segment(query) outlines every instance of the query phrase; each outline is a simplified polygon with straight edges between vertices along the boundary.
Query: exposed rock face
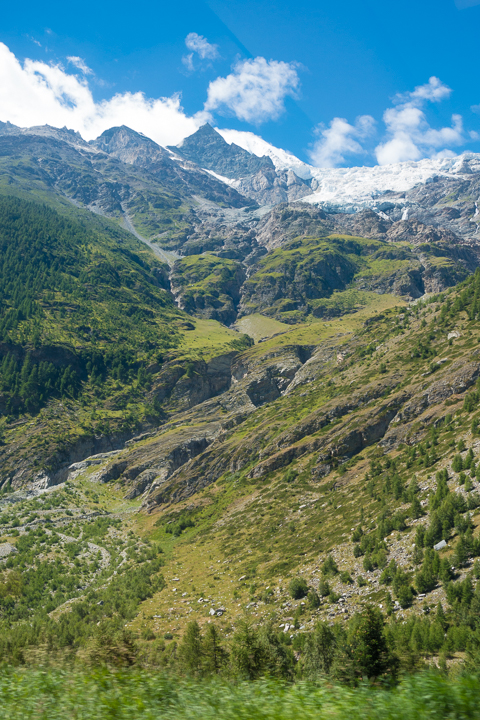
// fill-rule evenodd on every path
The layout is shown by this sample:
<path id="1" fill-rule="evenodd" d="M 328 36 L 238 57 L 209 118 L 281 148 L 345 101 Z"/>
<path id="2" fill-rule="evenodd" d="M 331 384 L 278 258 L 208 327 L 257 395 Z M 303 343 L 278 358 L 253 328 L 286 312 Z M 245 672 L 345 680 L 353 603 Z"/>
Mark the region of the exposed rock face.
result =
<path id="1" fill-rule="evenodd" d="M 200 403 L 223 392 L 229 388 L 231 381 L 231 369 L 232 361 L 238 353 L 235 350 L 230 353 L 216 357 L 207 362 L 200 360 L 181 364 L 175 361 L 166 364 L 156 379 L 151 391 L 151 397 L 159 402 L 166 402 L 166 409 L 178 411 L 187 410 Z"/>
<path id="2" fill-rule="evenodd" d="M 261 205 L 271 205 L 298 200 L 312 193 L 308 182 L 298 177 L 292 170 L 284 171 L 277 171 L 273 168 L 263 167 L 256 174 L 249 177 L 241 178 L 234 183 L 234 187 L 243 195 L 253 198 Z"/>
<path id="3" fill-rule="evenodd" d="M 221 426 L 217 423 L 204 426 L 200 429 L 184 427 L 176 428 L 168 427 L 162 432 L 145 448 L 134 447 L 122 454 L 122 459 L 115 460 L 104 467 L 91 479 L 103 483 L 117 481 L 130 489 L 125 495 L 126 499 L 133 499 L 147 490 L 153 491 L 162 486 L 174 472 L 178 468 L 182 466 L 202 452 L 212 443 Z"/>
<path id="4" fill-rule="evenodd" d="M 2 473 L 6 482 L 10 481 L 12 487 L 19 488 L 32 486 L 44 489 L 66 481 L 73 465 L 79 463 L 92 456 L 117 451 L 123 448 L 126 442 L 134 436 L 135 432 L 130 432 L 117 433 L 113 436 L 104 435 L 99 437 L 91 436 L 82 437 L 76 442 L 54 456 L 49 470 L 32 474 L 32 469 L 29 463 L 15 461 L 17 449 L 16 443 L 10 446 L 7 453 L 3 453 L 2 462 Z"/>
<path id="5" fill-rule="evenodd" d="M 228 178 L 237 179 L 252 175 L 265 168 L 274 171 L 274 166 L 269 156 L 257 157 L 233 143 L 229 144 L 207 123 L 177 146 L 169 149 L 200 166 Z"/>
<path id="6" fill-rule="evenodd" d="M 475 240 L 478 235 L 479 220 L 480 216 L 476 215 L 478 202 L 480 198 L 480 174 L 478 170 L 478 159 L 466 163 L 463 169 L 463 174 L 456 178 L 438 176 L 403 193 L 388 192 L 382 198 L 384 211 L 392 221 L 410 220 L 414 219 L 424 224 L 449 231 L 460 237 L 470 240 Z"/>
<path id="7" fill-rule="evenodd" d="M 226 258 L 220 258 L 214 255 L 205 255 L 192 262 L 188 259 L 177 261 L 173 266 L 170 278 L 172 291 L 180 308 L 193 315 L 216 320 L 228 325 L 236 321 L 238 306 L 241 295 L 241 288 L 246 276 L 243 266 L 236 261 Z"/>
<path id="8" fill-rule="evenodd" d="M 425 243 L 442 243 L 454 246 L 459 244 L 459 238 L 455 233 L 440 227 L 428 226 L 416 219 L 404 220 L 394 222 L 387 230 L 386 235 L 386 239 L 391 242 L 398 242 L 400 241 L 411 242 L 415 245 L 419 245 Z"/>
<path id="9" fill-rule="evenodd" d="M 311 348 L 299 346 L 290 346 L 262 356 L 262 362 L 257 362 L 244 356 L 236 359 L 232 366 L 232 379 L 246 394 L 253 405 L 257 407 L 278 398 L 282 393 L 286 392 L 297 373 L 309 357 Z"/>
<path id="10" fill-rule="evenodd" d="M 225 202 L 234 207 L 241 207 L 250 206 L 254 204 L 235 190 L 193 165 L 180 163 L 175 160 L 167 150 L 145 136 L 124 126 L 107 130 L 90 144 L 126 164 L 135 166 L 145 170 L 152 175 L 166 187 L 176 192 L 192 194 L 197 194 L 214 202 Z"/>
<path id="11" fill-rule="evenodd" d="M 204 168 L 233 181 L 232 185 L 244 196 L 251 198 L 264 205 L 296 200 L 312 192 L 308 181 L 302 180 L 291 170 L 277 171 L 271 159 L 267 156 L 259 157 L 234 144 L 229 144 L 207 123 L 176 147 L 170 147 L 172 151 Z"/>
<path id="12" fill-rule="evenodd" d="M 386 236 L 391 226 L 391 221 L 387 218 L 382 216 L 370 209 L 365 209 L 357 213 L 349 214 L 333 214 L 327 218 L 336 232 L 346 233 L 360 237 L 374 238 L 379 239 L 386 239 Z"/>
<path id="13" fill-rule="evenodd" d="M 272 209 L 258 224 L 256 231 L 257 241 L 269 250 L 282 246 L 287 241 L 296 237 L 303 237 L 308 236 L 317 237 L 325 235 L 332 231 L 333 227 L 330 221 L 330 217 L 321 208 L 305 204 L 297 203 Z"/>

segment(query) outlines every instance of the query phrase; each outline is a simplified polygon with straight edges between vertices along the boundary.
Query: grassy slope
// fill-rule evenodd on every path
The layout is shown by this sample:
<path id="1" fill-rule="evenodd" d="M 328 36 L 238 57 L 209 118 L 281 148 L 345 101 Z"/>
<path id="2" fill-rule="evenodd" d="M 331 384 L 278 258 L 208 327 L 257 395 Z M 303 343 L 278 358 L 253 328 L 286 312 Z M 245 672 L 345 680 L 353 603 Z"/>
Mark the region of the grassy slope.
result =
<path id="1" fill-rule="evenodd" d="M 362 558 L 353 558 L 352 529 L 361 523 L 366 530 L 377 523 L 379 511 L 393 512 L 410 506 L 382 489 L 383 474 L 371 485 L 364 479 L 372 462 L 384 462 L 383 451 L 375 444 L 319 481 L 310 474 L 317 456 L 308 453 L 292 464 L 293 478 L 284 468 L 256 481 L 248 478 L 247 472 L 228 474 L 189 501 L 167 508 L 161 515 L 126 515 L 125 531 L 132 528 L 137 536 L 160 543 L 164 550 L 166 588 L 145 601 L 128 627 L 143 633 L 151 630 L 157 638 L 167 631 L 177 638 L 191 618 L 207 623 L 210 608 L 224 606 L 228 612 L 217 622 L 227 633 L 245 613 L 257 623 L 273 614 L 279 624 L 294 616 L 307 628 L 317 619 L 339 616 L 340 606 L 325 601 L 317 612 L 291 599 L 287 590 L 289 579 L 300 574 L 314 587 L 321 574 L 321 563 L 332 551 L 341 570 L 348 570 L 354 581 L 353 586 L 336 576 L 329 581 L 335 593 L 348 593 L 346 618 L 366 601 L 384 602 L 388 587 L 379 583 L 380 570 L 364 571 Z M 269 436 L 270 441 L 314 410 L 368 382 L 379 380 L 388 386 L 389 374 L 405 373 L 402 385 L 406 387 L 430 371 L 431 358 L 409 360 L 404 346 L 408 336 L 410 348 L 435 325 L 441 304 L 420 306 L 418 317 L 411 313 L 406 321 L 396 309 L 384 311 L 382 319 L 359 331 L 346 345 L 352 360 L 329 371 L 330 386 L 325 377 L 302 390 L 261 408 L 235 431 L 231 442 L 246 443 L 250 437 Z M 425 500 L 435 487 L 435 472 L 444 467 L 449 468 L 451 490 L 458 488 L 458 475 L 451 472 L 452 459 L 460 438 L 477 453 L 475 440 L 470 429 L 472 414 L 462 410 L 462 395 L 435 409 L 435 418 L 449 412 L 452 418 L 437 432 L 434 463 L 426 467 L 420 454 L 412 464 L 407 446 L 390 453 L 405 487 L 414 473 L 420 487 L 419 500 Z M 460 312 L 457 319 L 450 320 L 446 329 L 460 331 L 462 337 L 449 344 L 443 331 L 434 342 L 437 358 L 467 359 L 477 344 L 478 324 Z M 410 555 L 416 524 L 407 519 L 407 529 L 393 532 L 386 542 L 388 557 L 399 556 L 412 580 L 415 567 Z M 91 469 L 67 484 L 79 495 L 80 505 L 93 508 L 91 494 L 99 487 L 91 484 L 93 478 Z M 168 523 L 182 516 L 193 519 L 194 527 L 186 530 L 177 538 L 167 531 Z M 121 509 L 109 486 L 100 488 L 104 510 Z M 427 603 L 433 607 L 439 600 L 448 605 L 441 585 L 428 596 Z M 400 612 L 405 618 L 422 611 L 424 599 L 415 599 L 412 606 Z M 450 545 L 441 555 L 448 557 L 457 543 L 454 534 Z M 419 442 L 426 448 L 423 427 L 418 423 Z M 247 352 L 259 352 L 269 344 L 264 342 Z M 358 576 L 366 577 L 366 586 L 358 587 Z M 475 510 L 472 518 L 477 527 L 480 517 Z M 284 334 L 267 342 L 286 341 Z M 387 373 L 379 372 L 380 362 L 385 363 Z M 139 507 L 135 501 L 122 506 Z M 359 352 L 366 347 L 371 348 L 366 355 Z M 32 501 L 24 501 L 25 513 Z M 449 364 L 443 366 L 448 377 Z M 361 424 L 362 412 L 356 414 Z M 427 330 L 421 326 L 427 320 Z"/>
<path id="2" fill-rule="evenodd" d="M 315 586 L 320 574 L 320 566 L 327 553 L 333 551 L 341 570 L 348 570 L 354 580 L 353 586 L 335 577 L 330 585 L 338 593 L 349 593 L 347 617 L 366 601 L 383 602 L 390 587 L 378 583 L 381 570 L 365 572 L 362 557 L 354 559 L 351 532 L 363 520 L 364 527 L 375 527 L 379 512 L 405 509 L 408 515 L 409 501 L 397 500 L 382 489 L 383 474 L 373 487 L 364 479 L 372 461 L 383 456 L 383 449 L 375 445 L 318 483 L 310 474 L 315 455 L 307 454 L 292 466 L 296 474 L 292 482 L 283 469 L 257 481 L 249 480 L 245 473 L 228 475 L 195 497 L 193 516 L 196 527 L 186 531 L 176 540 L 157 527 L 155 515 L 138 521 L 147 535 L 162 543 L 169 558 L 165 572 L 167 589 L 147 603 L 132 626 L 137 629 L 147 626 L 162 634 L 165 629 L 180 634 L 187 621 L 195 617 L 205 623 L 210 608 L 221 604 L 229 609 L 221 621 L 227 630 L 252 602 L 247 613 L 257 622 L 273 613 L 279 622 L 300 612 L 300 622 L 307 627 L 318 617 L 327 619 L 340 611 L 337 605 L 326 603 L 316 612 L 290 600 L 287 590 L 288 579 L 300 574 Z M 414 474 L 420 487 L 419 501 L 426 500 L 436 487 L 435 473 L 446 467 L 452 479 L 449 485 L 452 492 L 459 488 L 459 476 L 450 469 L 460 439 L 478 455 L 480 445 L 470 431 L 472 414 L 462 410 L 463 400 L 461 395 L 434 409 L 433 419 L 451 413 L 452 419 L 440 429 L 436 438 L 434 462 L 425 467 L 421 454 L 412 464 L 407 446 L 389 454 L 397 463 L 399 473 L 405 488 Z M 404 342 L 406 333 L 412 339 L 422 334 L 421 319 L 411 321 L 408 328 L 391 334 L 389 323 L 396 323 L 396 313 L 362 334 L 365 341 L 383 334 L 384 345 L 369 358 L 333 371 L 332 379 L 342 387 L 361 386 L 377 377 L 381 357 L 391 373 L 405 366 Z M 238 441 L 243 443 L 250 435 L 277 434 L 326 401 L 329 396 L 314 386 L 307 393 L 308 400 L 285 398 L 251 416 L 237 431 Z M 435 348 L 438 357 L 467 359 L 477 344 L 478 323 L 461 316 L 453 327 L 462 330 L 462 338 L 451 345 L 440 336 Z M 398 557 L 412 580 L 415 569 L 411 549 L 417 524 L 410 519 L 405 531 L 392 533 L 387 542 L 388 558 Z M 430 360 L 418 360 L 405 370 L 407 384 L 429 370 Z M 433 608 L 439 600 L 447 607 L 445 592 L 441 585 L 427 596 L 427 604 Z M 406 618 L 423 610 L 424 599 L 420 598 L 400 613 Z M 191 506 L 191 501 L 166 509 L 166 522 Z M 450 557 L 456 544 L 455 530 L 448 548 L 440 553 L 442 557 Z M 437 305 L 421 311 L 434 324 Z M 414 429 L 425 447 L 425 432 L 420 421 Z M 474 536 L 479 532 L 480 514 L 473 510 Z M 268 589 L 274 589 L 273 602 L 263 603 L 262 598 Z M 361 588 L 356 584 L 359 576 L 367 578 L 366 586 Z M 467 571 L 461 569 L 458 579 L 464 578 Z M 197 603 L 199 597 L 207 598 L 208 602 Z M 425 515 L 420 524 L 429 523 Z"/>
<path id="3" fill-rule="evenodd" d="M 230 344 L 240 336 L 214 321 L 193 321 L 175 306 L 170 295 L 162 286 L 165 281 L 165 268 L 145 245 L 128 233 L 88 213 L 60 214 L 46 206 L 7 197 L 0 198 L 3 292 L 0 319 L 2 331 L 0 408 L 3 412 L 4 458 L 1 469 L 4 478 L 23 457 L 39 471 L 56 454 L 84 437 L 133 431 L 157 413 L 148 392 L 163 362 L 174 358 L 209 357 L 232 349 Z M 21 370 L 29 357 L 35 373 L 42 363 L 47 363 L 52 385 L 48 391 L 44 380 Z M 73 372 L 72 383 L 61 382 L 66 370 Z M 15 368 L 7 366 L 11 357 Z"/>
<path id="4" fill-rule="evenodd" d="M 334 317 L 369 306 L 373 296 L 372 290 L 384 293 L 396 283 L 404 289 L 399 294 L 417 291 L 410 288 L 409 273 L 418 274 L 421 266 L 414 248 L 405 243 L 391 243 L 348 236 L 332 235 L 326 237 L 300 237 L 289 241 L 269 253 L 261 259 L 255 271 L 245 283 L 243 304 L 245 313 L 259 312 L 283 322 L 298 322 L 310 314 L 320 317 Z M 423 245 L 422 250 L 423 261 L 435 268 L 451 274 L 453 284 L 463 279 L 467 274 L 464 268 L 452 260 L 445 248 Z"/>

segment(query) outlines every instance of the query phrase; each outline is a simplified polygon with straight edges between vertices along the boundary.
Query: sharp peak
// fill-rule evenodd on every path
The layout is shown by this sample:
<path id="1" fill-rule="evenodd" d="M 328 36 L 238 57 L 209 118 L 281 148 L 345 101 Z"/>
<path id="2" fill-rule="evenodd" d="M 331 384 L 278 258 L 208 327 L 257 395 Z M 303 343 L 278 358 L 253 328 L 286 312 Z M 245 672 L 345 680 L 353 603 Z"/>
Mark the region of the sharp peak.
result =
<path id="1" fill-rule="evenodd" d="M 207 122 L 199 128 L 196 132 L 213 133 L 217 135 L 219 135 L 218 131 L 209 123 Z"/>
<path id="2" fill-rule="evenodd" d="M 137 136 L 149 141 L 154 142 L 153 140 L 142 133 L 133 129 L 128 126 L 124 125 L 114 126 L 103 131 L 98 137 L 111 136 L 121 131 Z"/>
<path id="3" fill-rule="evenodd" d="M 196 137 L 201 136 L 207 136 L 214 137 L 222 142 L 226 142 L 220 133 L 209 123 L 205 123 L 205 124 L 199 127 L 195 132 L 188 136 L 183 139 L 177 146 L 179 149 L 183 144 L 184 142 Z"/>

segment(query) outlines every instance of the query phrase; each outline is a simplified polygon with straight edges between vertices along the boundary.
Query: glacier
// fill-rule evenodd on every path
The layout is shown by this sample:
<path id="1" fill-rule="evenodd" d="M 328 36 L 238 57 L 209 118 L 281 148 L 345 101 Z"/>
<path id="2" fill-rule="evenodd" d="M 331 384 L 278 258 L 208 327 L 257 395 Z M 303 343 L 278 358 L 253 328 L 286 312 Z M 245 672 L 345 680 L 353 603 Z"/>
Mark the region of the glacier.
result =
<path id="1" fill-rule="evenodd" d="M 287 151 L 277 148 L 253 133 L 233 130 L 216 129 L 229 144 L 233 142 L 257 156 L 269 155 L 277 171 L 292 170 L 299 177 L 310 182 L 312 193 L 304 197 L 299 201 L 323 206 L 326 210 L 340 212 L 356 212 L 365 208 L 376 208 L 381 202 L 381 196 L 388 192 L 403 192 L 409 190 L 419 184 L 427 183 L 437 176 L 454 177 L 480 172 L 480 153 L 467 152 L 453 157 L 429 158 L 386 165 L 365 166 L 341 168 L 318 168 L 304 162 Z"/>

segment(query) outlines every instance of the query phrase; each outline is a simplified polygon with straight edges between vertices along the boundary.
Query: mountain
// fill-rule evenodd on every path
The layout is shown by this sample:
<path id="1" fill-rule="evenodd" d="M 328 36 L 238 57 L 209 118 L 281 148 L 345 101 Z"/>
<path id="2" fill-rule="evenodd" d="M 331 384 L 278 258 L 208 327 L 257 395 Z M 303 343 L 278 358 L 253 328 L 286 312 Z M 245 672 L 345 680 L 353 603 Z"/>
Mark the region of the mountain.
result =
<path id="1" fill-rule="evenodd" d="M 184 671 L 185 643 L 193 633 L 203 654 L 213 633 L 222 650 L 218 673 L 234 666 L 248 641 L 263 649 L 273 676 L 316 678 L 313 662 L 320 633 L 333 660 L 328 676 L 345 666 L 346 649 L 372 604 L 393 668 L 410 673 L 419 663 L 476 657 L 468 638 L 478 630 L 480 489 L 480 358 L 480 275 L 476 215 L 479 171 L 476 157 L 362 171 L 362 178 L 381 178 L 385 188 L 354 208 L 338 189 L 335 204 L 315 199 L 314 177 L 300 182 L 311 194 L 297 201 L 261 205 L 230 187 L 269 172 L 280 183 L 282 170 L 217 138 L 214 129 L 205 127 L 185 142 L 190 159 L 125 127 L 110 129 L 89 144 L 73 132 L 48 127 L 24 129 L 0 125 L 0 556 L 0 650 L 4 659 L 15 664 L 35 663 L 47 653 L 61 662 L 136 664 Z M 203 166 L 209 158 L 240 177 L 223 182 L 218 171 Z M 437 173 L 422 184 L 401 186 L 430 169 Z"/>
<path id="2" fill-rule="evenodd" d="M 229 144 L 207 123 L 192 135 L 183 140 L 177 147 L 170 147 L 171 150 L 202 167 L 230 179 L 239 179 L 246 176 L 253 175 L 263 169 L 274 170 L 274 164 L 268 156 L 258 157 L 250 153 L 233 143 Z"/>
<path id="3" fill-rule="evenodd" d="M 194 209 L 202 202 L 237 208 L 252 207 L 254 203 L 196 166 L 186 169 L 169 159 L 168 152 L 143 136 L 124 128 L 113 129 L 93 143 L 87 144 L 75 133 L 48 127 L 23 129 L 6 124 L 0 127 L 0 162 L 2 170 L 0 190 L 31 199 L 36 198 L 62 206 L 74 205 L 114 219 L 122 226 L 132 229 L 147 240 L 154 241 L 160 236 L 166 241 L 170 238 L 186 238 L 191 227 Z M 110 155 L 101 148 L 111 148 Z"/>
<path id="4" fill-rule="evenodd" d="M 220 355 L 244 344 L 242 336 L 212 322 L 212 338 L 201 339 L 211 326 L 204 322 L 199 326 L 175 306 L 168 278 L 168 266 L 158 261 L 148 247 L 128 232 L 93 214 L 79 211 L 73 219 L 43 205 L 9 197 L 0 197 L 2 268 L 2 297 L 0 331 L 0 410 L 11 430 L 8 443 L 3 447 L 0 471 L 2 481 L 21 486 L 45 477 L 57 483 L 73 458 L 116 448 L 140 430 L 152 428 L 161 420 L 163 399 L 175 407 L 172 391 L 185 374 L 191 354 L 190 341 L 195 345 L 194 357 L 206 344 Z M 218 391 L 227 380 L 217 377 L 202 389 L 195 388 L 196 401 Z M 184 378 L 179 404 L 189 404 L 189 382 Z M 169 378 L 170 366 L 174 367 L 174 378 Z M 161 395 L 165 376 L 169 379 Z"/>
<path id="5" fill-rule="evenodd" d="M 220 176 L 244 195 L 253 199 L 262 204 L 273 204 L 298 199 L 310 194 L 311 190 L 308 183 L 297 176 L 292 169 L 276 170 L 273 161 L 267 155 L 260 157 L 247 151 L 234 143 L 227 143 L 220 134 L 207 123 L 195 133 L 182 141 L 178 146 L 169 148 L 175 153 Z"/>
<path id="6" fill-rule="evenodd" d="M 176 162 L 168 151 L 143 135 L 124 126 L 117 128 L 112 128 L 106 131 L 95 140 L 89 144 L 128 165 L 132 165 L 146 171 L 149 175 L 153 175 L 162 185 L 185 196 L 193 197 L 197 195 L 210 201 L 223 203 L 233 207 L 255 206 L 245 198 L 239 196 L 236 192 L 196 166 Z"/>

